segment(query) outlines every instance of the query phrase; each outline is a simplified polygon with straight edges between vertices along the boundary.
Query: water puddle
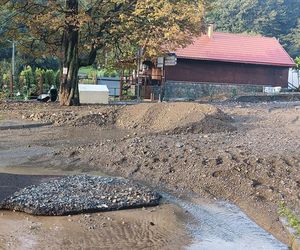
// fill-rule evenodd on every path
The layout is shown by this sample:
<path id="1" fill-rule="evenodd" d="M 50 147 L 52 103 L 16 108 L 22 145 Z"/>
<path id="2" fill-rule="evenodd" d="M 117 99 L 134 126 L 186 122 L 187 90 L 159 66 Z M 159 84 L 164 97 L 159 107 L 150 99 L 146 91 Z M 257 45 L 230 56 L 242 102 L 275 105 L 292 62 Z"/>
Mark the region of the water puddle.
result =
<path id="1" fill-rule="evenodd" d="M 13 148 L 4 150 L 0 150 L 0 168 L 2 168 L 8 166 L 19 165 L 23 163 L 28 161 L 31 157 L 35 157 L 44 155 L 48 153 L 49 153 L 49 149 L 42 147 L 17 147 Z"/>
<path id="2" fill-rule="evenodd" d="M 242 249 L 253 250 L 288 250 L 287 246 L 280 242 L 267 232 L 260 227 L 243 213 L 237 206 L 224 202 L 219 201 L 214 203 L 193 198 L 191 202 L 186 199 L 180 199 L 163 192 L 163 197 L 167 202 L 172 204 L 185 211 L 189 218 L 187 223 L 182 221 L 179 225 L 187 227 L 187 233 L 191 235 L 193 240 L 191 244 L 186 247 L 187 250 L 238 250 Z M 41 181 L 45 181 L 49 178 L 53 178 L 52 174 L 59 175 L 72 174 L 62 171 L 60 172 L 56 171 L 51 173 L 50 169 L 45 170 L 41 168 L 37 173 L 37 168 L 26 168 L 25 171 L 20 168 L 12 168 L 13 172 L 19 174 L 0 174 L 0 200 L 11 193 L 25 186 L 37 184 Z M 103 174 L 95 172 L 87 174 L 101 175 Z M 33 172 L 36 174 L 43 174 L 43 176 L 31 175 Z M 154 224 L 159 223 L 165 224 L 159 220 Z M 27 175 L 22 175 L 23 170 Z M 159 217 L 162 213 L 158 212 Z"/>
<path id="3" fill-rule="evenodd" d="M 40 167 L 32 167 L 16 166 L 14 167 L 4 167 L 0 169 L 0 177 L 2 173 L 3 174 L 21 175 L 26 176 L 36 176 L 41 175 L 50 177 L 52 176 L 56 176 L 77 175 L 84 175 L 84 174 L 96 176 L 107 176 L 107 175 L 100 171 L 88 171 L 88 172 L 81 170 L 83 171 L 75 170 L 66 170 L 54 168 L 48 167 L 50 168 Z"/>
<path id="4" fill-rule="evenodd" d="M 185 210 L 193 217 L 193 222 L 188 224 L 188 229 L 194 237 L 194 243 L 186 248 L 189 250 L 238 250 L 242 249 L 253 250 L 288 250 L 287 246 L 280 242 L 267 232 L 260 227 L 243 213 L 237 206 L 224 202 L 207 203 L 197 202 L 187 202 L 167 195 L 163 195 L 167 200 L 174 203 Z"/>

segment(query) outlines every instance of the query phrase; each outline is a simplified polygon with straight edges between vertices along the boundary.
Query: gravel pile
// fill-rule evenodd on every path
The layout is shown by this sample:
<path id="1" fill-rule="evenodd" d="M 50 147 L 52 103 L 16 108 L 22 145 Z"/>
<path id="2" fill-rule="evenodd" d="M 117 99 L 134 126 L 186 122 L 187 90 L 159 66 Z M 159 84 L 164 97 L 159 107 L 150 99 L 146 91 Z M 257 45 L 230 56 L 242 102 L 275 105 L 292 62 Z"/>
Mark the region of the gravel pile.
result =
<path id="1" fill-rule="evenodd" d="M 92 112 L 89 114 L 80 114 L 79 112 L 71 111 L 61 111 L 53 113 L 47 111 L 41 112 L 40 112 L 22 115 L 22 119 L 35 121 L 52 122 L 56 125 L 62 125 L 67 124 L 73 126 L 83 126 L 90 125 L 103 126 L 110 125 L 114 123 L 114 116 L 113 112 Z"/>
<path id="2" fill-rule="evenodd" d="M 152 191 L 148 188 L 132 182 L 128 180 L 121 178 L 87 176 L 72 176 L 64 177 L 40 184 L 27 187 L 13 194 L 12 196 L 5 199 L 0 203 L 0 209 L 5 209 L 25 212 L 30 214 L 39 215 L 65 215 L 82 213 L 87 212 L 110 211 L 131 208 L 154 206 L 159 204 L 160 196 L 158 193 Z"/>
<path id="3" fill-rule="evenodd" d="M 97 105 L 73 107 L 63 107 L 50 103 L 43 104 L 39 103 L 13 103 L 9 105 L 0 102 L 0 110 L 5 110 L 6 117 L 22 118 L 24 120 L 43 122 L 51 122 L 55 126 L 68 126 L 79 127 L 84 126 L 88 127 L 109 128 L 117 128 L 127 130 L 144 130 L 153 133 L 183 134 L 188 133 L 207 133 L 230 132 L 236 130 L 233 123 L 233 119 L 218 108 L 214 106 L 206 104 L 201 104 L 193 102 L 147 103 L 142 103 L 134 105 L 123 105 L 105 106 Z"/>
<path id="4" fill-rule="evenodd" d="M 125 129 L 135 129 L 150 130 L 151 132 L 172 134 L 191 133 L 212 133 L 234 131 L 235 127 L 232 125 L 233 119 L 224 113 L 219 109 L 211 105 L 195 103 L 181 102 L 167 103 L 161 102 L 163 103 L 143 103 L 135 105 L 129 105 L 124 107 L 116 118 L 116 126 Z"/>
<path id="5" fill-rule="evenodd" d="M 90 114 L 82 116 L 75 120 L 71 124 L 71 125 L 76 126 L 83 126 L 90 125 L 103 126 L 110 125 L 114 124 L 114 116 L 112 112 L 108 113 L 100 113 L 100 112 L 98 113 Z"/>
<path id="6" fill-rule="evenodd" d="M 59 111 L 55 112 L 43 111 L 37 111 L 39 112 L 23 114 L 22 119 L 36 121 L 48 122 L 52 122 L 57 125 L 60 125 L 73 122 L 78 118 L 78 114 L 76 112 L 70 111 Z"/>

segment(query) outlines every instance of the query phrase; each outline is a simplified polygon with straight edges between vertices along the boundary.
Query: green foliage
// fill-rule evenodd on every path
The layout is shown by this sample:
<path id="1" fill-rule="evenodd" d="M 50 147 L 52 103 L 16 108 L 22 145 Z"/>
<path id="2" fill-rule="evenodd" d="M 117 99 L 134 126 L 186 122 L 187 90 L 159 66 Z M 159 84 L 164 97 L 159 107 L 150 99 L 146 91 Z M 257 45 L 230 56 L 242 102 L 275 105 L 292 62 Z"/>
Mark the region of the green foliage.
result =
<path id="1" fill-rule="evenodd" d="M 221 0 L 216 0 L 213 6 L 213 10 L 208 13 L 207 18 L 207 22 L 213 22 L 216 24 L 217 30 L 236 33 L 253 33 L 278 38 L 292 56 L 294 56 L 300 53 L 300 47 L 297 43 L 297 35 L 299 44 L 300 42 L 299 36 L 300 24 L 297 32 L 297 26 L 300 15 L 300 7 L 299 0 L 229 0 L 225 1 Z"/>
<path id="2" fill-rule="evenodd" d="M 39 95 L 43 93 L 44 91 L 45 74 L 45 70 L 40 68 L 36 68 L 35 71 L 35 78 L 38 91 L 37 89 L 37 95 Z"/>
<path id="3" fill-rule="evenodd" d="M 80 67 L 93 65 L 99 54 L 105 55 L 109 54 L 115 67 L 122 68 L 135 64 L 138 49 L 142 58 L 150 58 L 186 45 L 192 42 L 194 37 L 200 34 L 203 29 L 205 8 L 208 0 L 154 0 L 115 0 L 111 1 L 93 0 L 42 1 L 34 0 L 23 0 L 21 1 L 4 1 L 0 7 L 0 14 L 12 15 L 9 23 L 0 39 L 13 39 L 19 42 L 21 51 L 27 55 L 34 55 L 38 58 L 45 58 L 49 56 L 59 58 L 61 65 L 68 68 L 68 75 L 61 83 L 61 96 L 60 101 L 61 105 L 78 105 L 79 101 L 77 69 Z"/>
<path id="4" fill-rule="evenodd" d="M 95 84 L 95 80 L 91 79 L 80 79 L 79 82 L 81 84 Z"/>
<path id="5" fill-rule="evenodd" d="M 117 77 L 119 75 L 117 71 L 113 69 L 109 68 L 111 69 L 107 69 L 101 70 L 100 75 L 100 76 L 107 77 Z"/>
<path id="6" fill-rule="evenodd" d="M 8 85 L 10 80 L 10 73 L 4 73 L 2 79 L 4 83 L 4 84 Z"/>
<path id="7" fill-rule="evenodd" d="M 6 85 L 8 85 L 10 80 L 11 69 L 11 65 L 8 61 L 4 60 L 0 62 L 0 90 Z"/>
<path id="8" fill-rule="evenodd" d="M 20 90 L 22 95 L 26 96 L 28 98 L 38 96 L 39 94 L 46 93 L 48 92 L 52 85 L 56 85 L 57 77 L 57 72 L 56 72 L 51 69 L 47 69 L 47 70 L 40 68 L 36 68 L 33 72 L 33 69 L 29 66 L 28 66 L 22 71 L 21 72 L 19 78 Z"/>
<path id="9" fill-rule="evenodd" d="M 290 209 L 286 207 L 286 206 L 282 201 L 279 206 L 279 214 L 282 216 L 286 217 L 290 226 L 296 230 L 297 237 L 298 236 L 300 236 L 300 218 L 295 215 Z"/>
<path id="10" fill-rule="evenodd" d="M 92 66 L 87 66 L 89 67 L 81 67 L 79 70 L 79 74 L 87 75 L 88 77 L 99 76 L 101 73 L 102 72 L 96 69 L 96 68 Z"/>
<path id="11" fill-rule="evenodd" d="M 299 55 L 300 53 L 300 16 L 299 14 L 298 22 L 297 26 L 293 29 L 292 29 L 290 34 L 287 37 L 287 38 L 290 42 L 292 45 L 291 49 L 292 51 L 292 55 Z"/>
<path id="12" fill-rule="evenodd" d="M 28 66 L 22 71 L 21 71 L 19 79 L 20 83 L 21 86 L 23 87 L 22 92 L 28 97 L 37 95 L 37 88 L 34 74 L 32 68 L 29 66 Z"/>
<path id="13" fill-rule="evenodd" d="M 4 100 L 9 98 L 9 93 L 10 95 L 9 90 L 10 89 L 6 88 L 1 91 L 0 92 L 0 100 Z"/>
<path id="14" fill-rule="evenodd" d="M 60 86 L 60 70 L 57 70 L 55 74 L 55 85 L 58 90 Z"/>
<path id="15" fill-rule="evenodd" d="M 10 59 L 11 57 L 12 52 L 11 45 L 10 43 L 6 42 L 2 43 L 0 43 L 0 60 L 6 59 Z"/>
<path id="16" fill-rule="evenodd" d="M 23 98 L 23 95 L 29 97 L 36 96 L 42 93 L 46 93 L 50 88 L 53 84 L 59 87 L 59 76 L 57 76 L 57 72 L 59 75 L 59 71 L 55 72 L 51 69 L 47 70 L 37 67 L 28 66 L 24 68 L 21 65 L 32 59 L 26 58 L 24 60 L 23 54 L 21 53 L 16 56 L 16 75 L 14 89 L 17 93 L 18 90 L 21 94 L 18 98 Z M 2 98 L 8 98 L 10 81 L 11 75 L 11 69 L 12 65 L 10 60 L 3 59 L 0 63 L 0 89 Z M 38 62 L 42 65 L 46 63 L 46 62 L 50 62 L 51 67 L 57 63 L 57 59 L 49 59 L 45 58 L 41 60 L 37 59 L 31 61 L 30 65 L 36 65 L 35 61 Z M 1 46 L 0 48 L 0 59 L 1 57 Z M 44 83 L 46 79 L 46 84 Z"/>
<path id="17" fill-rule="evenodd" d="M 39 54 L 44 56 L 51 55 L 61 59 L 62 38 L 65 30 L 69 27 L 71 32 L 76 31 L 80 32 L 79 50 L 80 66 L 92 65 L 95 60 L 95 52 L 108 52 L 114 55 L 114 61 L 120 61 L 124 58 L 135 58 L 136 49 L 140 47 L 144 48 L 145 54 L 152 55 L 168 48 L 180 47 L 190 42 L 195 34 L 199 34 L 203 26 L 203 17 L 207 0 L 180 0 L 176 1 L 170 0 L 148 0 L 144 1 L 136 0 L 132 1 L 126 0 L 102 1 L 101 0 L 51 1 L 23 0 L 25 1 L 7 1 L 1 6 L 0 13 L 10 21 L 4 29 L 4 37 L 20 41 L 20 49 L 27 55 Z M 73 5 L 72 11 L 66 9 Z"/>
<path id="18" fill-rule="evenodd" d="M 44 83 L 45 85 L 45 89 L 48 91 L 51 87 L 52 85 L 56 85 L 56 73 L 51 69 L 50 71 L 49 69 L 45 71 L 44 79 L 45 79 Z"/>
<path id="19" fill-rule="evenodd" d="M 294 61 L 295 61 L 296 67 L 294 67 L 298 70 L 300 70 L 300 56 L 298 57 L 296 57 Z"/>
<path id="20" fill-rule="evenodd" d="M 45 70 L 40 68 L 36 68 L 35 71 L 35 77 L 37 81 L 38 81 L 38 80 L 43 78 L 45 73 Z"/>
<path id="21" fill-rule="evenodd" d="M 31 66 L 35 68 L 52 69 L 55 71 L 57 71 L 59 68 L 59 60 L 55 57 L 49 57 L 43 58 L 45 57 L 39 58 L 41 57 L 35 57 L 31 55 L 29 58 L 27 54 L 25 55 L 27 60 L 24 60 L 27 64 L 29 60 Z M 21 57 L 23 55 L 22 53 Z"/>

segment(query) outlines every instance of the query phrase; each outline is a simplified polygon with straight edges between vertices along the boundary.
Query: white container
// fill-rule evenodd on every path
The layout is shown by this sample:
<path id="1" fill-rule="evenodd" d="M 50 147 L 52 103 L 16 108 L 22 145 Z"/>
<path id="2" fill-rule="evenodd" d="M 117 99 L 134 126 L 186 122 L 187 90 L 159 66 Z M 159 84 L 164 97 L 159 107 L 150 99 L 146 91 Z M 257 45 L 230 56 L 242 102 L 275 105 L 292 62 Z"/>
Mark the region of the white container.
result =
<path id="1" fill-rule="evenodd" d="M 264 87 L 264 93 L 273 94 L 275 94 L 280 93 L 282 88 L 280 87 Z"/>
<path id="2" fill-rule="evenodd" d="M 79 84 L 79 95 L 80 103 L 85 104 L 108 104 L 109 102 L 109 91 L 106 85 L 97 85 L 83 84 Z"/>

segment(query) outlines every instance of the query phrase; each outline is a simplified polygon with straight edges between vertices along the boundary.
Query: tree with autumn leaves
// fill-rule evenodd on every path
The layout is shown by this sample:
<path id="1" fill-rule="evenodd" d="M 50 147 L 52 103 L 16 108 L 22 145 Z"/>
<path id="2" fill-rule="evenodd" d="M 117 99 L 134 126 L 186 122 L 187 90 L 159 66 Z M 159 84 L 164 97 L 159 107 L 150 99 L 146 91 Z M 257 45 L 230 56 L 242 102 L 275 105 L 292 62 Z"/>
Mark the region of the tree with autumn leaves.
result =
<path id="1" fill-rule="evenodd" d="M 11 14 L 9 26 L 2 38 L 4 37 L 17 40 L 23 50 L 41 56 L 52 55 L 60 59 L 61 66 L 60 105 L 79 105 L 78 72 L 80 67 L 92 65 L 98 56 L 110 53 L 117 64 L 130 59 L 135 59 L 137 51 L 142 49 L 144 57 L 151 57 L 191 43 L 193 37 L 199 34 L 203 29 L 204 8 L 206 4 L 205 0 L 196 1 L 192 0 L 110 0 L 66 0 L 62 1 L 46 0 L 32 0 L 12 1 L 2 0 L 2 9 Z"/>

